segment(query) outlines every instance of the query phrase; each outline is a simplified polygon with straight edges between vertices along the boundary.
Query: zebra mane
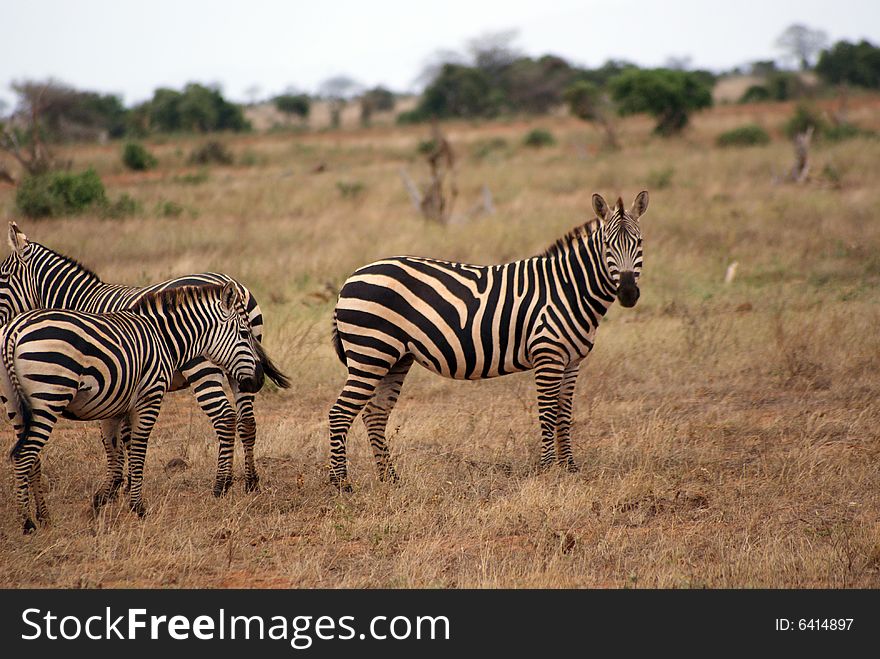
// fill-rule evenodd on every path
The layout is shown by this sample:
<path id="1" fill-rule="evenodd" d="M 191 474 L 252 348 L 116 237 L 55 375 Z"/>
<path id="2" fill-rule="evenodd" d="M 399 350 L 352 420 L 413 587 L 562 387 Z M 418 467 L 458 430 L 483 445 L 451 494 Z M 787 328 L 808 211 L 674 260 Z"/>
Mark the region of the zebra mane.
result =
<path id="1" fill-rule="evenodd" d="M 569 247 L 575 242 L 583 237 L 592 235 L 598 230 L 600 223 L 598 218 L 593 218 L 584 224 L 576 227 L 557 240 L 545 250 L 537 255 L 540 257 L 550 257 L 558 255 Z"/>
<path id="2" fill-rule="evenodd" d="M 66 264 L 74 267 L 83 274 L 97 282 L 102 282 L 101 278 L 92 270 L 73 258 L 58 252 L 40 243 L 30 242 L 31 245 L 40 249 L 52 256 L 56 257 Z"/>
<path id="3" fill-rule="evenodd" d="M 192 300 L 204 299 L 214 293 L 219 294 L 223 287 L 217 284 L 206 284 L 180 287 L 149 292 L 140 297 L 128 310 L 134 312 L 142 312 L 153 307 L 157 307 L 164 310 L 176 308 Z"/>

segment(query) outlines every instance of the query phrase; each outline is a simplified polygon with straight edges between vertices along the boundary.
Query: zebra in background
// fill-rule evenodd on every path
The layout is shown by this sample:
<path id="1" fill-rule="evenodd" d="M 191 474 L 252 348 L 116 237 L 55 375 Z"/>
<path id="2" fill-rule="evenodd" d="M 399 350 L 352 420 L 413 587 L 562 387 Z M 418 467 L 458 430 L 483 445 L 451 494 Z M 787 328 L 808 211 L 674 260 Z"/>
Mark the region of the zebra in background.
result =
<path id="1" fill-rule="evenodd" d="M 534 369 L 542 440 L 539 467 L 548 468 L 555 459 L 570 471 L 577 471 L 571 448 L 572 399 L 580 363 L 593 347 L 597 325 L 616 297 L 624 307 L 634 307 L 639 297 L 638 281 L 642 267 L 642 243 L 639 219 L 648 207 L 648 192 L 642 191 L 627 212 L 620 197 L 612 209 L 598 193 L 591 198 L 597 218 L 571 231 L 539 256 L 503 265 L 481 266 L 412 257 L 396 257 L 374 262 L 359 269 L 344 282 L 334 313 L 333 346 L 348 372 L 344 387 L 329 413 L 330 433 L 331 483 L 347 491 L 346 438 L 352 422 L 361 410 L 381 480 L 397 480 L 384 435 L 388 418 L 399 396 L 404 379 L 414 361 L 436 374 L 456 379 L 478 380 Z"/>
<path id="2" fill-rule="evenodd" d="M 0 265 L 0 323 L 6 322 L 15 315 L 29 310 L 54 308 L 99 313 L 123 310 L 137 303 L 145 295 L 178 287 L 208 284 L 221 286 L 232 281 L 243 300 L 252 332 L 257 341 L 262 341 L 263 316 L 255 297 L 246 287 L 224 274 L 209 273 L 193 274 L 144 287 L 136 287 L 104 283 L 97 275 L 74 260 L 28 239 L 15 223 L 9 223 L 9 241 L 12 252 Z M 246 491 L 257 490 L 259 481 L 254 462 L 254 449 L 256 429 L 253 406 L 254 394 L 239 389 L 234 379 L 204 357 L 197 356 L 192 361 L 182 364 L 171 387 L 172 391 L 190 386 L 199 405 L 209 418 L 219 441 L 217 470 L 213 491 L 215 497 L 224 494 L 231 485 L 236 427 L 244 450 Z M 269 364 L 263 364 L 264 373 L 279 387 L 286 388 L 290 386 L 289 380 Z M 234 409 L 224 390 L 224 382 L 228 382 L 234 394 Z M 128 427 L 124 423 L 121 430 L 123 444 L 127 443 Z"/>
<path id="3" fill-rule="evenodd" d="M 33 492 L 38 522 L 48 522 L 48 511 L 42 489 L 40 453 L 60 417 L 78 420 L 102 420 L 103 440 L 108 462 L 107 476 L 93 500 L 96 509 L 115 495 L 122 482 L 122 455 L 116 439 L 120 424 L 126 421 L 131 427 L 129 504 L 140 517 L 146 513 L 141 494 L 146 445 L 163 399 L 180 367 L 201 355 L 222 366 L 237 383 L 240 390 L 254 395 L 262 387 L 267 359 L 249 326 L 247 313 L 235 283 L 172 289 L 144 295 L 131 310 L 102 314 L 95 314 L 51 309 L 31 311 L 17 316 L 0 331 L 0 396 L 18 437 L 11 451 L 19 510 L 26 534 L 36 529 L 30 516 L 29 493 Z"/>

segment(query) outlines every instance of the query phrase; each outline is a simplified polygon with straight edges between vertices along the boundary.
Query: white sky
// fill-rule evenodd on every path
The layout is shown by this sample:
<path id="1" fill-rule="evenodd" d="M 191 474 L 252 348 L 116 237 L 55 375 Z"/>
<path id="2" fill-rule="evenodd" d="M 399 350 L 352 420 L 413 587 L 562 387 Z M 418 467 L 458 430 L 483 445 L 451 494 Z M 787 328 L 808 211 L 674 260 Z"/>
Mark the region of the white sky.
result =
<path id="1" fill-rule="evenodd" d="M 625 59 L 643 66 L 661 66 L 671 56 L 691 58 L 691 66 L 719 70 L 760 59 L 772 59 L 782 55 L 774 46 L 775 38 L 789 25 L 796 22 L 827 31 L 831 41 L 867 39 L 880 46 L 880 0 L 430 0 L 247 0 L 0 0 L 0 98 L 12 103 L 14 96 L 8 85 L 12 80 L 55 78 L 82 89 L 121 94 L 127 105 L 147 99 L 158 86 L 182 87 L 187 82 L 219 83 L 229 99 L 246 100 L 248 88 L 257 85 L 260 98 L 279 93 L 290 85 L 311 93 L 328 77 L 344 73 L 367 85 L 382 84 L 400 92 L 411 89 L 428 56 L 440 49 L 463 50 L 466 41 L 482 34 L 512 29 L 520 31 L 516 44 L 527 55 L 557 54 L 574 63 L 594 67 L 611 58 Z"/>

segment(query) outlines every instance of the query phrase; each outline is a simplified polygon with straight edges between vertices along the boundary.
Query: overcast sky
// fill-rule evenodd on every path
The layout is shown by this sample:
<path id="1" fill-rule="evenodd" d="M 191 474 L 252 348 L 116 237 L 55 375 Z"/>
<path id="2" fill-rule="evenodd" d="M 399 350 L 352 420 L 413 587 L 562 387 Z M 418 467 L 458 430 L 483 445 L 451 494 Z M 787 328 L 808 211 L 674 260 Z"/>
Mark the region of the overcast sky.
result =
<path id="1" fill-rule="evenodd" d="M 630 60 L 642 66 L 661 66 L 671 57 L 691 57 L 691 66 L 721 71 L 757 59 L 774 59 L 782 54 L 773 46 L 777 36 L 795 21 L 826 31 L 832 41 L 867 39 L 880 46 L 880 0 L 437 0 L 430 2 L 415 0 L 247 0 L 0 0 L 0 97 L 10 103 L 15 99 L 8 85 L 14 80 L 56 78 L 78 88 L 120 94 L 128 105 L 148 99 L 157 86 L 181 87 L 188 81 L 220 84 L 228 98 L 247 101 L 249 88 L 258 87 L 260 97 L 276 94 L 291 86 L 313 93 L 325 78 L 344 73 L 369 86 L 381 84 L 398 91 L 410 90 L 430 55 L 440 49 L 463 50 L 467 40 L 488 33 L 517 29 L 516 45 L 527 55 L 557 54 L 574 63 L 594 67 L 611 58 Z"/>

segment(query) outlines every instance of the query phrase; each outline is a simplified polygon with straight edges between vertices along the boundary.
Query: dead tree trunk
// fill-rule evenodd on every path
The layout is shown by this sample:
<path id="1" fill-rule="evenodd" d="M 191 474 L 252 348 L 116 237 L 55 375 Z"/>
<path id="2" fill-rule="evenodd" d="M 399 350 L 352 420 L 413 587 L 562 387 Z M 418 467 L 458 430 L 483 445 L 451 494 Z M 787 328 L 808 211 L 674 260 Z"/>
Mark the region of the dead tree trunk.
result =
<path id="1" fill-rule="evenodd" d="M 814 126 L 809 126 L 806 131 L 795 136 L 794 140 L 795 156 L 795 164 L 790 173 L 789 178 L 796 183 L 801 184 L 808 180 L 810 167 L 809 162 L 809 151 L 811 140 L 814 130 Z"/>

